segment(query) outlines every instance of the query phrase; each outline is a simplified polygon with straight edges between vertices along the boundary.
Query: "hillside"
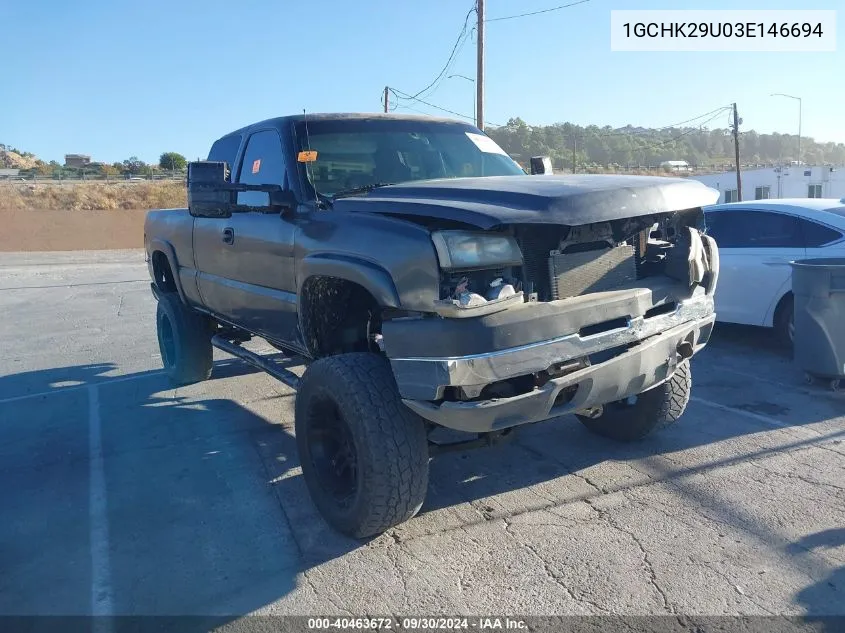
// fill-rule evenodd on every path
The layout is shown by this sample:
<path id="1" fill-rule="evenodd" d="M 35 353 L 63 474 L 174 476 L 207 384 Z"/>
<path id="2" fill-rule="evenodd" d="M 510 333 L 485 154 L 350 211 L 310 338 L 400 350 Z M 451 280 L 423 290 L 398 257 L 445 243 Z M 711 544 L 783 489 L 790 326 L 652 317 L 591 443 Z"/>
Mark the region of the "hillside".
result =
<path id="1" fill-rule="evenodd" d="M 8 150 L 0 149 L 0 168 L 20 169 L 22 170 L 29 169 L 33 169 L 37 167 L 40 161 L 35 157 L 31 155 L 22 155 L 14 151 Z"/>
<path id="2" fill-rule="evenodd" d="M 617 165 L 622 167 L 655 166 L 666 160 L 683 160 L 702 169 L 717 168 L 734 163 L 734 146 L 730 130 L 724 128 L 674 127 L 655 129 L 627 126 L 620 128 L 575 125 L 570 123 L 561 123 L 545 126 L 532 126 L 519 118 L 509 119 L 507 126 L 485 130 L 508 153 L 524 163 L 530 156 L 551 155 L 556 168 L 570 168 L 574 159 L 578 167 Z M 785 134 L 760 134 L 752 130 L 741 132 L 740 139 L 741 164 L 779 164 L 797 159 L 797 136 Z M 845 143 L 818 143 L 811 138 L 801 137 L 801 161 L 810 164 L 845 164 Z"/>
<path id="3" fill-rule="evenodd" d="M 180 181 L 151 181 L 129 182 L 125 181 L 51 182 L 40 181 L 36 183 L 8 182 L 0 182 L 0 211 L 9 210 L 63 210 L 67 211 L 88 210 L 116 210 L 184 207 L 187 203 L 185 184 Z"/>

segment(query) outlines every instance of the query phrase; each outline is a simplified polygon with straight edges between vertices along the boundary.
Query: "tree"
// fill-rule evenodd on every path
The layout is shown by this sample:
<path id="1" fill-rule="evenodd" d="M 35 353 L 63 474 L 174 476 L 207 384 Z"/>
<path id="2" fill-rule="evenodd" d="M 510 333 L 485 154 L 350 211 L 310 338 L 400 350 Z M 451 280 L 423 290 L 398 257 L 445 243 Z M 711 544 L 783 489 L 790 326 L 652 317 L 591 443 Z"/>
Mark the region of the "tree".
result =
<path id="1" fill-rule="evenodd" d="M 122 169 L 132 174 L 136 174 L 141 172 L 146 166 L 146 164 L 135 156 L 132 156 L 128 159 L 123 161 L 122 165 Z"/>
<path id="2" fill-rule="evenodd" d="M 550 155 L 556 168 L 569 168 L 572 164 L 572 150 L 576 149 L 575 160 L 579 166 L 600 165 L 656 166 L 664 160 L 685 160 L 695 166 L 720 168 L 733 162 L 733 139 L 730 130 L 722 128 L 710 129 L 703 127 L 679 127 L 652 129 L 627 125 L 619 128 L 575 125 L 570 123 L 557 123 L 547 126 L 532 126 L 515 116 L 504 126 L 488 130 L 488 134 L 510 155 L 524 162 L 532 155 Z M 746 129 L 740 139 L 743 154 L 748 162 L 775 163 L 796 159 L 797 137 L 789 134 L 762 134 Z M 814 163 L 840 164 L 845 162 L 845 143 L 817 143 L 812 138 L 802 137 L 802 160 Z"/>
<path id="3" fill-rule="evenodd" d="M 186 158 L 182 155 L 176 152 L 165 152 L 160 155 L 159 166 L 161 169 L 174 170 L 182 170 L 186 168 L 187 162 Z"/>

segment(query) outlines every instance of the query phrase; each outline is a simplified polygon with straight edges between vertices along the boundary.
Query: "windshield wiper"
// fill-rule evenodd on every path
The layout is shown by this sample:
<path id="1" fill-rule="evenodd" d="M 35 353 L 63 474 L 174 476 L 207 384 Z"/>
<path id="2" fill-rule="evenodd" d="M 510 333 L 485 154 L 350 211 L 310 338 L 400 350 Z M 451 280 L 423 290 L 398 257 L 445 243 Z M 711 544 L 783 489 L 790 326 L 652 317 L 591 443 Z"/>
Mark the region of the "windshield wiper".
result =
<path id="1" fill-rule="evenodd" d="M 332 195 L 332 199 L 336 199 L 344 197 L 352 196 L 364 193 L 367 193 L 377 188 L 388 186 L 396 183 L 374 183 L 339 191 Z"/>

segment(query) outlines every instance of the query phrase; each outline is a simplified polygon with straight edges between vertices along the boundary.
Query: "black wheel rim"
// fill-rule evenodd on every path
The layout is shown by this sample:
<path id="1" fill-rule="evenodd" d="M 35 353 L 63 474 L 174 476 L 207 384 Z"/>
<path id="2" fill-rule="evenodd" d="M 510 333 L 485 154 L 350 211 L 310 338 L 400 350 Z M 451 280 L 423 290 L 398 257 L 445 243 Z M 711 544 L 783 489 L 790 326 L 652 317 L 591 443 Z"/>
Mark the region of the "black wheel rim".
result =
<path id="1" fill-rule="evenodd" d="M 159 321 L 159 344 L 163 365 L 167 368 L 172 367 L 175 361 L 175 343 L 172 325 L 166 315 L 162 315 Z"/>
<path id="2" fill-rule="evenodd" d="M 334 501 L 341 508 L 348 508 L 354 501 L 358 488 L 357 478 L 358 474 L 357 455 L 351 431 L 333 400 L 323 394 L 313 398 L 308 411 L 307 439 L 312 467 L 319 485 Z"/>

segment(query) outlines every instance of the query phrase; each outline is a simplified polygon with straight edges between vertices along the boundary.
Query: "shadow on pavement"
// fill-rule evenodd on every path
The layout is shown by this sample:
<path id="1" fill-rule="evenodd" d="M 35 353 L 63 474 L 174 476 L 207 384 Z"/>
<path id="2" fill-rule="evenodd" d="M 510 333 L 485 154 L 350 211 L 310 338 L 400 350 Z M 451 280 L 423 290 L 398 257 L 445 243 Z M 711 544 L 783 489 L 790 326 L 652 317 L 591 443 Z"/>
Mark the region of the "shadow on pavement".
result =
<path id="1" fill-rule="evenodd" d="M 53 389 L 51 393 L 0 404 L 0 486 L 8 492 L 0 511 L 0 614 L 87 614 L 98 597 L 91 589 L 106 573 L 113 611 L 119 614 L 204 615 L 214 619 L 181 622 L 180 630 L 202 630 L 269 605 L 297 589 L 297 577 L 312 568 L 365 545 L 332 532 L 315 510 L 302 478 L 292 429 L 280 424 L 282 406 L 291 411 L 293 394 L 271 394 L 262 405 L 207 397 L 215 382 L 256 372 L 240 361 L 216 362 L 212 383 L 174 390 L 157 370 L 112 380 L 103 375 L 117 368 L 109 364 L 62 368 L 0 377 L 0 392 L 6 398 Z M 429 494 L 421 515 L 469 502 L 481 523 L 494 517 L 498 510 L 476 502 L 571 474 L 607 461 L 628 462 L 770 430 L 747 420 L 714 423 L 703 414 L 691 418 L 641 443 L 622 446 L 591 435 L 571 416 L 523 429 L 513 444 L 489 449 L 441 456 L 432 461 Z M 98 386 L 106 508 L 104 516 L 98 516 L 92 487 L 89 384 Z M 523 507 L 505 511 L 517 513 L 597 495 L 637 484 L 624 480 L 618 484 L 592 484 L 589 494 L 538 504 L 536 495 L 525 493 Z M 663 473 L 666 480 L 790 448 L 785 445 Z M 98 570 L 91 542 L 104 518 L 108 528 L 108 568 Z M 818 606 L 828 589 L 812 586 L 798 595 L 803 604 Z M 333 613 L 336 609 L 309 595 L 314 610 Z M 841 591 L 843 581 L 841 568 L 830 580 Z M 743 521 L 724 507 L 725 520 Z M 660 481 L 660 476 L 644 475 L 643 480 Z M 795 447 L 818 440 L 795 440 Z M 826 538 L 842 539 L 841 530 Z"/>
<path id="2" fill-rule="evenodd" d="M 299 470 L 293 433 L 279 423 L 284 408 L 293 406 L 292 396 L 250 380 L 251 392 L 238 380 L 233 398 L 208 397 L 221 382 L 256 372 L 238 360 L 217 361 L 211 382 L 174 389 L 158 370 L 109 379 L 105 374 L 117 368 L 109 364 L 68 367 L 0 377 L 0 487 L 4 490 L 0 519 L 0 615 L 86 615 L 104 610 L 118 615 L 201 616 L 147 622 L 180 630 L 203 631 L 270 605 L 296 590 L 299 573 L 363 545 L 332 532 L 313 508 Z M 313 593 L 305 598 L 318 611 L 334 611 Z M 150 629 L 142 621 L 122 621 L 117 630 Z M 101 465 L 104 489 L 97 489 L 97 462 Z M 95 448 L 94 422 L 99 427 L 100 459 Z M 53 621 L 60 628 L 71 622 Z"/>
<path id="3" fill-rule="evenodd" d="M 825 577 L 798 592 L 796 596 L 796 601 L 807 609 L 808 614 L 821 616 L 845 616 L 845 599 L 842 595 L 845 591 L 845 565 L 840 565 L 834 569 Z M 821 550 L 845 547 L 845 526 L 830 529 L 807 536 L 790 546 L 789 551 L 794 554 L 806 554 Z M 844 623 L 841 617 L 834 623 L 839 627 L 822 630 L 836 630 L 841 631 Z M 823 625 L 831 623 L 826 620 L 822 620 Z"/>

